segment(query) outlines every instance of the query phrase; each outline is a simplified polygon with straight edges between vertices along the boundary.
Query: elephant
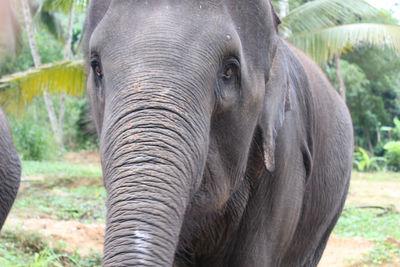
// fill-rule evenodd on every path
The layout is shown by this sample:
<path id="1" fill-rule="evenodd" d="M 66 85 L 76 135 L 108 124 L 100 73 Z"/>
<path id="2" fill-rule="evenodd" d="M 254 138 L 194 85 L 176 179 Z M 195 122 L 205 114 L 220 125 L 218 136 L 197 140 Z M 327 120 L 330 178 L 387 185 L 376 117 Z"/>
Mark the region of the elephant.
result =
<path id="1" fill-rule="evenodd" d="M 352 122 L 347 107 L 318 66 L 304 54 L 280 37 L 278 31 L 279 20 L 269 0 L 135 0 L 91 0 L 87 12 L 85 52 L 87 75 L 87 89 L 94 120 L 99 138 L 103 180 L 107 195 L 106 231 L 102 266 L 317 266 L 330 234 L 342 211 L 348 190 L 352 166 L 353 146 Z"/>
<path id="2" fill-rule="evenodd" d="M 5 115 L 0 108 L 0 231 L 4 224 L 4 223 L 16 197 L 20 183 L 21 175 L 21 165 L 19 157 L 14 147 L 10 129 L 7 119 Z"/>

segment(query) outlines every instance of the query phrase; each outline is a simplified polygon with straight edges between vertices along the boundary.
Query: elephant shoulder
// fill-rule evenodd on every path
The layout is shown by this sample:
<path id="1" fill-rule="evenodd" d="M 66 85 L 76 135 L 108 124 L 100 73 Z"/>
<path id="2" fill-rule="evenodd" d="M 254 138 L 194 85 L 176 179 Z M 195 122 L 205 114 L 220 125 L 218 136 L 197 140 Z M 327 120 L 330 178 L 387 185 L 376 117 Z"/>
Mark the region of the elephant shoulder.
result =
<path id="1" fill-rule="evenodd" d="M 352 147 L 353 138 L 352 123 L 349 111 L 344 101 L 337 91 L 333 86 L 326 75 L 316 63 L 303 52 L 289 43 L 285 42 L 299 63 L 302 67 L 303 71 L 296 71 L 297 75 L 302 75 L 307 77 L 296 78 L 302 80 L 304 88 L 300 89 L 306 91 L 304 98 L 307 98 L 306 103 L 312 106 L 309 110 L 312 114 L 312 118 L 314 122 L 314 133 L 321 138 L 321 143 L 324 143 L 327 137 L 343 139 L 339 143 L 345 143 L 350 147 Z M 302 68 L 297 65 L 297 69 Z"/>

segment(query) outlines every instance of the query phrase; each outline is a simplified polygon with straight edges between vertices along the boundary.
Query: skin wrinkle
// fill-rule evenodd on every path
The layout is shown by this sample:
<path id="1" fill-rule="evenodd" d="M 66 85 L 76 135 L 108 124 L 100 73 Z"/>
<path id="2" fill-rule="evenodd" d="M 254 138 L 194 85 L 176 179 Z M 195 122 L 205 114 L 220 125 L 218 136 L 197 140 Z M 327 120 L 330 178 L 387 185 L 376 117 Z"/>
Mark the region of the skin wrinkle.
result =
<path id="1" fill-rule="evenodd" d="M 163 160 L 169 163 L 167 164 L 162 161 L 145 161 L 146 164 L 153 163 L 153 164 L 156 163 L 160 165 L 168 168 L 169 169 L 174 166 L 174 167 L 182 173 L 182 170 L 179 170 L 179 168 L 176 168 L 175 163 L 165 158 Z M 113 182 L 109 183 L 107 183 L 107 188 L 113 186 Z M 177 177 L 185 177 L 182 174 Z M 111 175 L 115 174 L 110 172 L 111 173 L 106 173 L 110 175 Z M 122 180 L 117 179 L 115 182 L 119 181 L 118 182 Z M 136 164 L 132 164 L 134 166 L 139 166 Z M 119 174 L 117 170 L 116 169 L 117 174 Z M 131 164 L 131 163 L 128 162 L 128 164 Z M 185 184 L 184 184 L 185 186 L 187 185 Z M 160 158 L 159 156 L 158 158 Z"/>
<path id="2" fill-rule="evenodd" d="M 161 185 L 162 184 L 167 186 L 171 191 L 172 192 L 176 193 L 183 185 L 184 184 L 178 184 L 176 185 L 170 182 L 169 179 L 164 179 L 159 177 L 159 176 L 163 177 L 164 176 L 168 177 L 169 176 L 173 176 L 177 175 L 172 172 L 166 172 L 161 170 L 155 169 L 143 169 L 145 170 L 136 169 L 135 171 L 131 171 L 131 170 L 130 166 L 126 166 L 124 171 L 121 171 L 120 176 L 121 174 L 121 179 L 131 176 L 134 174 L 138 176 L 139 177 L 143 176 L 147 176 L 152 177 L 152 181 L 155 184 Z M 176 192 L 172 191 L 175 188 Z"/>
<path id="3" fill-rule="evenodd" d="M 121 198 L 122 196 L 120 195 L 127 195 L 126 193 L 119 188 L 117 189 L 110 189 L 110 194 L 109 192 L 110 199 L 114 194 L 118 197 L 113 197 L 116 199 L 112 199 L 112 202 L 110 202 L 110 205 L 115 205 L 120 202 L 123 201 L 127 201 L 130 199 L 134 200 L 136 198 L 131 198 L 127 196 L 125 198 Z M 175 207 L 171 205 L 166 201 L 164 201 L 165 196 L 163 197 L 160 196 L 158 200 L 159 200 L 160 203 L 172 210 L 175 211 L 175 212 L 178 216 L 180 213 Z M 146 191 L 143 191 L 142 189 L 141 194 L 142 192 L 144 196 L 142 197 L 136 197 L 144 200 L 146 200 L 145 195 Z M 135 191 L 131 189 L 129 192 L 130 193 L 134 193 Z M 183 197 L 182 195 L 182 199 L 185 199 L 184 195 Z"/>
<path id="4" fill-rule="evenodd" d="M 111 257 L 109 258 L 104 260 L 104 264 L 112 264 L 115 262 L 114 259 L 122 256 L 126 256 L 126 259 L 130 262 L 126 262 L 127 266 L 138 266 L 136 265 L 143 266 L 148 266 L 150 267 L 155 266 L 159 266 L 163 261 L 163 257 L 157 257 L 152 256 L 137 258 L 133 257 L 134 254 L 135 256 L 137 252 L 144 253 L 141 251 L 133 249 L 132 251 L 126 252 L 120 252 L 116 253 Z M 120 246 L 115 246 L 115 251 Z M 132 258 L 135 258 L 135 260 L 132 260 Z M 124 244 L 120 245 L 123 246 Z"/>
<path id="5" fill-rule="evenodd" d="M 139 252 L 143 258 L 146 258 L 147 255 L 150 258 L 162 259 L 163 258 L 161 253 L 156 252 L 158 251 L 153 251 L 147 252 L 146 249 L 141 249 L 140 245 L 144 246 L 144 244 L 138 244 L 137 244 L 139 240 L 143 242 L 144 243 L 146 242 L 146 245 L 156 245 L 162 248 L 162 245 L 159 243 L 155 244 L 151 243 L 152 242 L 147 243 L 148 241 L 136 236 L 135 235 L 135 240 L 136 246 L 128 253 L 135 253 Z M 121 244 L 119 246 L 125 246 L 126 244 L 125 245 L 122 241 Z M 114 248 L 116 250 L 118 250 L 118 246 L 117 244 Z M 116 253 L 114 257 L 121 254 L 118 253 Z M 125 235 L 120 236 L 123 238 L 124 236 Z"/>
<path id="6" fill-rule="evenodd" d="M 138 183 L 142 185 L 142 186 L 136 188 L 136 191 L 132 191 L 129 193 L 141 192 L 145 192 L 149 189 L 146 189 L 146 187 L 148 188 L 149 183 L 141 182 L 136 182 Z M 151 184 L 153 189 L 161 189 L 163 191 L 167 191 L 169 194 L 167 195 L 166 193 L 165 197 L 171 197 L 175 195 L 170 193 L 172 192 L 168 191 L 161 187 L 159 187 L 153 184 Z M 137 184 L 135 183 L 126 183 L 126 185 L 120 187 L 122 191 L 125 188 L 129 188 L 127 187 Z M 112 196 L 111 194 L 110 196 Z"/>
<path id="7" fill-rule="evenodd" d="M 115 201 L 110 204 L 116 205 L 119 201 L 120 202 L 124 200 L 128 201 L 130 200 L 141 199 L 145 202 L 151 202 L 151 198 L 148 196 L 146 196 L 146 193 L 151 193 L 148 195 L 151 195 L 152 191 L 141 190 L 140 192 L 144 194 L 143 195 L 142 197 L 129 197 L 128 194 L 124 193 L 121 188 L 116 191 L 114 191 L 110 193 L 110 197 L 114 195 L 115 193 L 118 197 L 118 199 L 112 201 Z M 166 201 L 164 200 L 169 198 L 166 197 L 168 196 L 163 196 L 158 199 L 161 204 L 163 204 L 163 206 L 167 207 L 172 210 L 176 211 L 176 214 L 179 215 L 180 213 L 171 205 Z M 129 193 L 135 193 L 135 190 L 130 189 Z M 119 195 L 122 195 L 126 197 L 121 199 L 120 199 Z M 118 191 L 122 191 L 123 192 L 118 192 Z"/>
<path id="8" fill-rule="evenodd" d="M 156 104 L 159 103 L 163 103 L 162 99 L 170 100 L 170 96 L 164 93 L 163 94 L 155 92 L 151 88 L 157 88 L 164 87 L 168 83 L 164 82 L 164 84 L 160 80 L 160 82 L 145 83 L 147 87 L 142 87 L 141 90 L 135 90 L 137 89 L 121 92 L 120 94 L 124 93 L 124 98 L 122 99 L 122 103 L 120 102 L 114 107 L 117 108 L 122 107 L 122 104 L 135 103 L 135 102 L 140 103 L 139 101 L 152 101 L 148 104 L 152 103 Z M 169 103 L 193 103 L 194 100 L 201 99 L 199 96 L 193 95 L 186 95 L 186 93 L 181 93 L 174 101 Z M 186 83 L 182 81 L 174 81 L 171 85 L 167 87 L 171 90 L 170 93 L 171 94 L 176 91 L 179 91 L 180 87 L 175 86 L 175 84 L 180 83 Z M 198 110 L 193 110 L 194 114 L 192 115 L 195 117 L 200 116 L 204 116 L 204 112 L 200 109 Z M 193 88 L 194 91 L 199 85 L 187 82 L 187 88 Z M 133 86 L 137 86 L 142 84 L 143 82 L 136 81 Z M 192 106 L 186 106 L 186 108 L 194 109 Z M 117 110 L 113 111 L 117 114 L 120 112 Z M 137 95 L 140 96 L 140 100 L 136 98 Z M 157 79 L 165 79 L 160 77 Z M 131 86 L 127 85 L 127 89 Z M 148 96 L 147 100 L 144 96 Z"/>
<path id="9" fill-rule="evenodd" d="M 129 178 L 129 176 L 138 175 L 136 176 L 141 177 L 141 171 L 137 167 L 134 172 L 133 172 L 129 170 L 136 166 L 134 165 L 128 164 L 128 166 L 125 166 L 123 170 L 119 170 L 117 174 L 120 176 L 120 179 Z M 160 175 L 161 177 L 165 175 L 167 178 L 173 178 L 168 176 L 175 176 L 173 177 L 180 176 L 171 171 L 167 172 L 165 171 L 161 171 L 152 167 L 154 168 L 147 168 L 142 170 L 143 172 L 152 177 L 153 172 L 164 175 Z M 168 181 L 168 179 L 157 178 L 162 182 L 162 183 L 168 186 L 172 189 L 176 189 L 178 193 L 178 189 L 186 185 L 183 183 L 179 183 L 181 184 L 174 185 Z"/>
<path id="10" fill-rule="evenodd" d="M 116 145 L 121 146 L 124 144 L 120 142 L 116 143 L 111 145 Z M 180 133 L 176 132 L 174 133 L 178 134 Z M 173 130 L 174 129 L 170 129 L 169 131 Z M 148 135 L 150 132 L 147 132 Z M 181 138 L 184 138 L 182 135 Z M 183 170 L 182 173 L 185 173 Z M 114 158 L 117 156 L 113 156 Z M 189 143 L 188 144 L 189 146 Z"/>
<path id="11" fill-rule="evenodd" d="M 16 151 L 14 147 L 9 125 L 6 117 L 0 107 L 0 231 L 4 223 L 16 197 L 18 189 L 20 184 L 21 174 L 21 165 L 20 160 Z"/>
<path id="12" fill-rule="evenodd" d="M 168 162 L 178 170 L 179 170 L 181 174 L 185 174 L 188 172 L 183 169 L 182 170 L 182 166 L 174 166 L 174 163 L 181 162 L 180 159 L 174 159 L 177 161 L 175 162 L 168 159 L 169 156 L 163 156 L 163 157 L 160 155 L 160 159 L 162 157 L 162 158 L 165 162 Z M 113 158 L 116 159 L 112 162 L 114 162 L 112 166 L 114 169 L 122 165 L 120 164 L 116 164 L 116 160 L 119 160 L 121 155 L 114 155 Z M 131 154 L 132 155 L 139 155 L 138 153 L 134 154 L 131 152 L 127 152 L 126 156 L 127 155 Z M 146 154 L 150 157 L 155 157 L 157 156 L 153 156 L 150 152 L 150 154 Z M 160 150 L 155 150 L 161 152 L 167 152 L 164 150 L 165 151 Z M 139 149 L 140 147 L 136 145 L 137 149 L 138 147 L 138 152 L 140 151 Z M 137 143 L 133 142 L 132 142 L 133 145 Z M 142 153 L 144 153 L 143 151 L 142 149 Z M 156 147 L 159 148 L 159 146 Z M 144 162 L 143 159 L 142 162 Z M 180 163 L 179 165 L 181 165 Z"/>
<path id="13" fill-rule="evenodd" d="M 109 129 L 117 129 L 121 128 L 120 126 L 121 125 L 124 118 L 127 119 L 132 120 L 136 119 L 137 121 L 140 117 L 141 116 L 138 114 L 134 114 L 134 111 L 130 111 L 123 115 L 119 116 L 118 122 L 114 123 Z M 142 107 L 144 108 L 139 108 L 135 111 L 143 111 L 144 115 L 149 111 L 146 111 L 150 108 L 146 107 Z M 120 137 L 110 132 L 106 134 L 112 136 L 116 136 L 115 137 L 112 142 L 115 142 Z M 176 131 L 175 132 L 180 138 L 184 139 L 183 135 Z M 162 127 L 168 129 L 167 125 L 172 125 L 167 121 L 166 122 L 162 122 L 166 124 L 166 126 Z M 166 119 L 169 120 L 171 119 L 164 117 L 165 115 L 160 112 L 160 116 L 162 116 Z M 118 131 L 122 134 L 128 129 L 123 129 L 123 131 Z M 112 147 L 116 144 L 114 143 L 110 143 L 109 146 Z M 130 128 L 135 127 L 135 124 L 131 126 L 127 126 Z M 173 131 L 174 129 L 170 128 L 169 130 Z M 188 145 L 190 146 L 191 144 L 189 141 Z M 148 122 L 148 119 L 143 120 Z M 172 113 L 176 115 L 178 113 Z M 184 119 L 182 120 L 186 121 L 188 120 Z M 121 124 L 118 123 L 120 122 Z"/>
<path id="14" fill-rule="evenodd" d="M 136 218 L 131 218 L 131 220 L 127 221 L 123 221 L 123 220 L 118 224 L 121 226 L 116 229 L 112 227 L 107 228 L 107 234 L 110 238 L 114 238 L 118 240 L 119 238 L 123 238 L 129 240 L 133 240 L 135 239 L 126 235 L 126 229 L 128 232 L 132 229 L 131 228 L 130 226 L 134 224 L 135 222 L 139 222 L 142 226 L 142 230 L 151 229 L 152 229 L 159 226 L 158 225 L 152 223 L 147 220 L 139 220 Z M 169 229 L 164 229 L 164 231 L 160 233 L 162 237 L 163 234 L 163 243 L 162 241 L 161 243 L 159 239 L 150 239 L 146 241 L 150 244 L 148 245 L 155 244 L 156 244 L 167 251 L 169 250 L 168 244 L 172 242 L 168 239 L 168 235 L 165 235 Z M 153 235 L 153 230 L 149 235 Z M 163 245 L 160 244 L 165 244 L 165 248 Z M 124 229 L 124 227 L 125 223 L 126 225 Z"/>
<path id="15" fill-rule="evenodd" d="M 188 151 L 180 151 L 178 145 L 173 145 L 171 141 L 177 141 L 171 136 L 166 138 L 170 140 L 160 140 L 154 141 L 151 139 L 142 139 L 139 141 L 137 140 L 137 136 L 133 136 L 134 133 L 139 134 L 146 133 L 149 137 L 158 134 L 164 134 L 168 135 L 170 132 L 162 127 L 158 128 L 155 124 L 150 127 L 145 128 L 139 127 L 135 127 L 135 129 L 126 131 L 123 135 L 119 136 L 123 141 L 119 142 L 117 145 L 121 147 L 128 145 L 135 144 L 138 151 L 145 144 L 151 145 L 152 144 L 157 147 L 157 146 L 161 148 L 166 149 L 176 148 L 178 151 L 171 151 L 171 153 L 175 153 L 177 155 L 184 154 Z M 119 154 L 118 157 L 123 155 Z M 193 150 L 189 152 L 195 152 Z M 150 131 L 143 131 L 148 130 Z"/>
<path id="16" fill-rule="evenodd" d="M 174 162 L 170 161 L 166 164 L 165 162 L 156 160 L 149 160 L 145 159 L 147 160 L 143 160 L 141 161 L 145 164 L 160 164 L 160 166 L 174 166 L 175 164 Z M 127 165 L 132 168 L 133 167 L 137 166 L 138 163 L 140 163 L 140 162 L 136 162 L 124 161 L 125 163 L 125 165 Z M 170 173 L 175 175 L 175 177 L 179 177 L 183 175 L 179 172 L 175 171 L 172 170 Z M 121 175 L 124 173 L 120 172 L 118 173 Z M 182 182 L 181 186 L 185 185 Z M 121 165 L 116 168 L 121 167 L 122 167 Z M 120 180 L 122 178 L 121 176 Z M 149 147 L 151 147 L 150 145 Z"/>
<path id="17" fill-rule="evenodd" d="M 170 240 L 168 240 L 165 236 L 161 235 L 157 235 L 152 233 L 152 238 L 150 238 L 144 239 L 142 236 L 142 241 L 147 243 L 149 245 L 156 245 L 160 247 L 166 251 L 170 248 L 164 244 L 170 244 Z M 117 232 L 114 232 L 113 235 L 114 238 L 122 238 L 126 237 L 126 233 L 122 233 L 119 236 Z M 124 229 L 121 229 L 118 231 L 123 232 L 124 232 Z M 154 237 L 158 237 L 160 239 L 155 239 Z M 146 230 L 144 227 L 142 231 L 144 231 Z M 135 236 L 134 238 L 136 239 L 139 238 Z M 158 227 L 155 225 L 151 227 Z M 129 230 L 131 228 L 125 228 Z M 157 242 L 153 242 L 156 240 L 157 240 Z M 152 225 L 150 224 L 149 224 L 150 226 Z M 140 222 L 143 223 L 145 222 Z"/>

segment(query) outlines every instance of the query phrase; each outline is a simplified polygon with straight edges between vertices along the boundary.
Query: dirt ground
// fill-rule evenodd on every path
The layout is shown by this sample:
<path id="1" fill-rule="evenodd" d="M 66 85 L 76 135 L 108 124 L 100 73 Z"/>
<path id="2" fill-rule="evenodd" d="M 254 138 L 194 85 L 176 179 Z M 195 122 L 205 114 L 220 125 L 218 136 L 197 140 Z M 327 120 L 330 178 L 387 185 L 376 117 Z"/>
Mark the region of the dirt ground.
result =
<path id="1" fill-rule="evenodd" d="M 351 266 L 346 260 L 359 258 L 368 250 L 374 247 L 373 243 L 365 239 L 357 238 L 352 239 L 348 239 L 331 236 L 328 243 L 318 267 L 338 267 Z"/>
<path id="2" fill-rule="evenodd" d="M 74 252 L 77 248 L 81 255 L 87 255 L 94 251 L 102 254 L 104 237 L 104 224 L 84 224 L 74 221 L 59 221 L 48 219 L 26 219 L 10 218 L 7 223 L 12 227 L 20 227 L 26 230 L 38 232 L 50 239 L 53 244 L 57 244 L 60 240 L 69 245 L 65 249 L 70 252 Z M 318 267 L 338 267 L 351 266 L 344 260 L 358 258 L 369 249 L 373 247 L 373 243 L 365 239 L 345 239 L 332 236 L 329 241 L 326 250 Z"/>
<path id="3" fill-rule="evenodd" d="M 95 150 L 85 150 L 87 151 L 75 152 L 69 152 L 65 154 L 64 159 L 66 161 L 73 164 L 87 165 L 91 165 L 100 164 L 100 155 L 99 151 Z"/>
<path id="4" fill-rule="evenodd" d="M 45 218 L 40 218 L 20 219 L 16 217 L 10 217 L 7 222 L 10 227 L 17 227 L 28 230 L 38 232 L 49 238 L 53 244 L 57 244 L 60 240 L 67 244 L 66 250 L 72 252 L 78 248 L 80 254 L 87 255 L 92 251 L 102 253 L 104 237 L 104 224 L 83 224 L 76 221 L 58 221 Z M 356 238 L 348 239 L 331 236 L 324 254 L 318 267 L 345 267 L 350 265 L 348 260 L 359 258 L 370 249 L 374 247 L 374 243 L 366 239 Z M 354 180 L 352 184 L 348 198 L 348 202 L 352 205 L 365 205 L 369 203 L 373 203 L 385 206 L 393 202 L 393 199 L 400 199 L 400 184 L 393 182 L 374 182 L 372 187 L 370 182 L 359 180 Z M 100 159 L 98 151 L 86 151 L 79 153 L 68 153 L 64 159 L 69 162 L 77 164 L 100 164 Z M 400 201 L 395 207 L 400 211 Z M 399 265 L 390 265 L 394 267 Z"/>
<path id="5" fill-rule="evenodd" d="M 65 250 L 72 253 L 77 249 L 80 255 L 87 255 L 93 252 L 102 253 L 103 249 L 104 234 L 105 224 L 83 224 L 76 221 L 61 221 L 41 218 L 39 219 L 32 218 L 28 219 L 21 219 L 14 217 L 7 219 L 8 227 L 16 227 L 24 229 L 24 230 L 36 232 L 41 234 L 50 240 L 52 245 L 57 246 L 58 241 L 61 241 L 66 244 Z"/>
<path id="6" fill-rule="evenodd" d="M 371 205 L 372 202 L 374 206 L 381 206 L 386 207 L 392 204 L 394 204 L 398 212 L 400 212 L 400 182 L 373 182 L 358 180 L 353 180 L 351 186 L 350 191 L 347 198 L 347 203 L 351 203 L 353 205 Z M 392 201 L 397 199 L 399 201 Z M 373 186 L 370 185 L 373 184 Z"/>

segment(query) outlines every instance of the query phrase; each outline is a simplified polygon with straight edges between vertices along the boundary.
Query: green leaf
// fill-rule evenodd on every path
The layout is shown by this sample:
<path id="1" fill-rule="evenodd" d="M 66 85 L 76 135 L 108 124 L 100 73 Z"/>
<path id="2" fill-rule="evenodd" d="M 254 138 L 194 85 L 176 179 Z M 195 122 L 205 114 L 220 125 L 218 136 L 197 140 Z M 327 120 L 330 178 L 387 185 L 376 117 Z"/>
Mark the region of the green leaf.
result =
<path id="1" fill-rule="evenodd" d="M 83 60 L 78 61 L 62 61 L 43 65 L 37 68 L 33 68 L 27 71 L 11 74 L 13 75 L 5 76 L 0 80 L 0 103 L 7 111 L 16 111 L 27 103 L 31 102 L 34 98 L 42 95 L 44 91 L 53 94 L 64 92 L 73 96 L 82 96 L 85 91 L 85 73 Z"/>
<path id="2" fill-rule="evenodd" d="M 333 26 L 293 35 L 288 38 L 290 42 L 302 50 L 315 60 L 317 63 L 322 64 L 331 58 L 335 53 L 340 54 L 343 49 L 348 46 L 352 46 L 353 47 L 365 43 L 381 46 L 386 46 L 395 50 L 400 51 L 400 26 L 391 25 L 364 23 L 360 23 L 358 24 L 352 24 Z"/>
<path id="3" fill-rule="evenodd" d="M 45 9 L 51 11 L 60 11 L 66 14 L 70 12 L 73 3 L 75 4 L 75 8 L 82 10 L 86 8 L 88 4 L 88 0 L 44 0 L 42 4 Z"/>
<path id="4" fill-rule="evenodd" d="M 347 23 L 354 22 L 360 18 L 368 16 L 380 16 L 379 10 L 378 10 L 363 0 L 317 0 L 313 1 L 310 1 L 292 10 L 286 17 L 282 18 L 282 23 L 280 27 L 283 31 L 289 30 L 292 34 L 296 34 L 300 33 Z"/>
<path id="5" fill-rule="evenodd" d="M 39 14 L 36 15 L 36 19 L 40 21 L 40 22 L 49 33 L 54 36 L 54 38 L 62 43 L 64 43 L 63 32 L 63 28 L 61 22 L 57 17 L 56 13 L 54 12 L 45 10 L 41 8 Z"/>

